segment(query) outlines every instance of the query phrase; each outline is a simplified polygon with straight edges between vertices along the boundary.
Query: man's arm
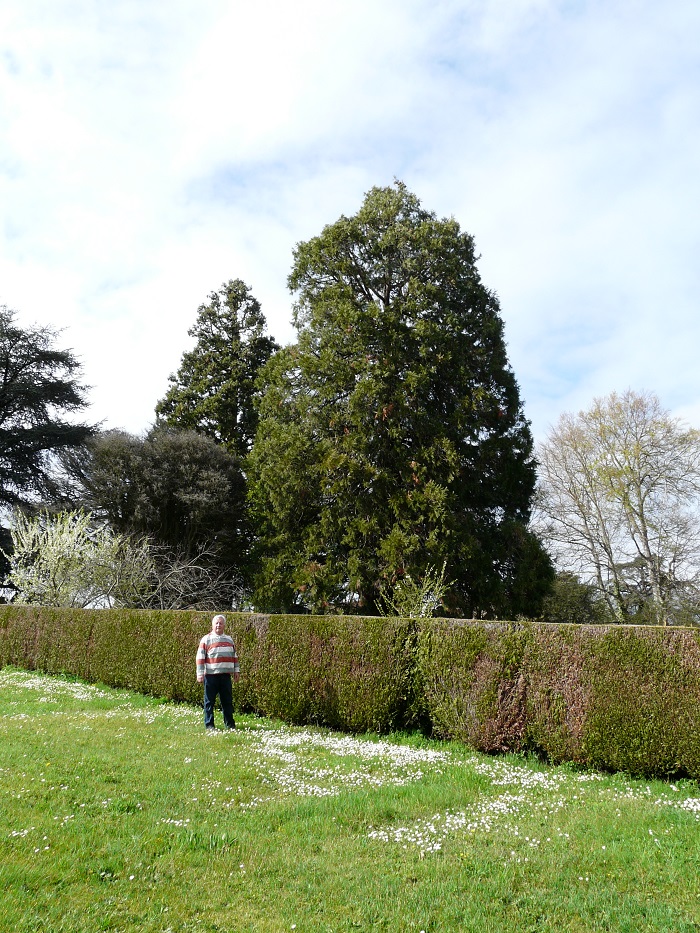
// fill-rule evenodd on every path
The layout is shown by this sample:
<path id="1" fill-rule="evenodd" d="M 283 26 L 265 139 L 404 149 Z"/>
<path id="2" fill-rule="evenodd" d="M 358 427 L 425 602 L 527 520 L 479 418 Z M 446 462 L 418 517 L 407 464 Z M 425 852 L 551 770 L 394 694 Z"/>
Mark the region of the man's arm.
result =
<path id="1" fill-rule="evenodd" d="M 200 684 L 204 682 L 206 666 L 206 640 L 203 638 L 199 645 L 196 657 L 196 672 L 197 680 Z"/>
<path id="2" fill-rule="evenodd" d="M 232 640 L 233 651 L 234 665 L 233 680 L 237 683 L 240 679 L 240 667 L 235 644 Z"/>

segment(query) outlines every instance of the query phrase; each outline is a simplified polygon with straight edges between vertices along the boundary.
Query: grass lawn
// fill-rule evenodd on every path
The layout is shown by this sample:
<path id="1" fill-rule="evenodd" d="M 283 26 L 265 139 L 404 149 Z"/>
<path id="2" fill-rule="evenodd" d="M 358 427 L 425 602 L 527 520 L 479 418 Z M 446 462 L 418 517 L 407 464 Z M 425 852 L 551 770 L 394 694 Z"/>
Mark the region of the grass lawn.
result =
<path id="1" fill-rule="evenodd" d="M 0 931 L 19 931 L 286 931 L 539 931 L 700 931 L 700 788 L 694 782 L 650 782 L 550 766 L 517 757 L 489 758 L 458 745 L 427 741 L 418 736 L 352 738 L 320 729 L 296 728 L 248 716 L 237 717 L 238 730 L 206 735 L 200 710 L 68 680 L 7 669 L 0 672 Z"/>

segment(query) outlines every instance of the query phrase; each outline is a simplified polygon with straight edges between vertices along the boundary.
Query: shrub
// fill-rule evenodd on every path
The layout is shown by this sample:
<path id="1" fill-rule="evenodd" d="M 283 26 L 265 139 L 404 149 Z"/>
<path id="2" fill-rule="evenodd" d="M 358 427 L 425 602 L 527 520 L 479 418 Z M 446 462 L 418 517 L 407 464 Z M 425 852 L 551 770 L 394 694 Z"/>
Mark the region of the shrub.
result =
<path id="1" fill-rule="evenodd" d="M 527 642 L 527 630 L 521 626 L 509 626 L 498 623 L 468 623 L 444 620 L 432 620 L 421 626 L 418 655 L 428 713 L 436 732 L 443 737 L 456 738 L 484 751 L 521 750 L 525 727 L 524 711 L 524 683 L 522 677 L 522 658 Z"/>
<path id="2" fill-rule="evenodd" d="M 700 778 L 700 632 L 637 626 L 575 626 L 522 623 L 459 623 L 435 620 L 422 626 L 419 662 L 423 669 L 427 709 L 436 731 L 444 737 L 460 739 L 483 751 L 533 751 L 556 763 L 567 760 L 595 767 L 649 776 L 681 774 Z"/>
<path id="3" fill-rule="evenodd" d="M 700 777 L 700 639 L 696 631 L 652 628 L 635 628 L 613 628 L 588 641 L 584 670 L 591 694 L 582 740 L 586 759 L 593 766 L 644 774 L 668 775 L 680 773 Z"/>
<path id="4" fill-rule="evenodd" d="M 431 618 L 443 604 L 443 600 L 452 583 L 445 580 L 446 561 L 440 570 L 430 564 L 422 577 L 416 581 L 409 571 L 394 585 L 393 595 L 382 595 L 380 611 L 382 615 L 397 616 L 408 618 Z"/>
<path id="5" fill-rule="evenodd" d="M 532 628 L 532 646 L 527 659 L 527 726 L 526 747 L 534 749 L 549 760 L 556 763 L 567 761 L 585 763 L 586 759 L 582 743 L 582 734 L 589 705 L 590 693 L 585 682 L 583 640 L 598 637 L 599 631 L 589 627 L 558 625 L 541 625 Z"/>
<path id="6" fill-rule="evenodd" d="M 555 762 L 566 761 L 649 776 L 680 774 L 700 778 L 700 631 L 636 626 L 576 626 L 535 623 L 467 622 L 457 620 L 229 614 L 227 628 L 237 645 L 244 675 L 234 687 L 235 707 L 297 723 L 314 723 L 351 731 L 385 731 L 421 725 L 444 737 L 460 740 L 484 751 L 533 751 Z M 201 703 L 202 688 L 196 683 L 194 658 L 199 638 L 210 629 L 210 615 L 195 611 L 75 610 L 0 605 L 0 663 L 65 674 L 178 700 Z"/>
<path id="7" fill-rule="evenodd" d="M 252 688 L 245 700 L 246 707 L 267 715 L 298 723 L 310 722 L 349 730 L 385 732 L 404 723 L 407 709 L 413 701 L 411 690 L 412 659 L 408 645 L 412 626 L 404 620 L 352 617 L 274 616 L 258 618 L 253 639 L 242 630 L 246 616 L 232 617 L 231 627 L 245 661 L 246 676 Z"/>
<path id="8" fill-rule="evenodd" d="M 235 640 L 245 675 L 234 687 L 235 707 L 297 723 L 311 722 L 348 730 L 385 732 L 405 724 L 408 708 L 414 705 L 412 672 L 414 663 L 408 644 L 413 628 L 406 620 L 229 614 L 227 629 Z M 75 610 L 8 606 L 0 607 L 0 662 L 55 673 L 66 673 L 114 686 L 183 701 L 200 702 L 202 690 L 195 680 L 195 652 L 200 638 L 210 627 L 210 615 L 198 612 L 130 610 Z"/>

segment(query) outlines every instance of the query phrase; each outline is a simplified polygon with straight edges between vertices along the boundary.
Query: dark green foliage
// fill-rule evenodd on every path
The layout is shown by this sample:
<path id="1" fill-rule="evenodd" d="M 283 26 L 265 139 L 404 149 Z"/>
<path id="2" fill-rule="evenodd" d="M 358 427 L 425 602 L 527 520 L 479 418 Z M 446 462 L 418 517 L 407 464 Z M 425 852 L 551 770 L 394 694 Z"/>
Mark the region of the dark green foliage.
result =
<path id="1" fill-rule="evenodd" d="M 527 730 L 527 745 L 537 750 L 552 762 L 572 761 L 585 765 L 586 759 L 582 741 L 589 701 L 589 693 L 584 678 L 584 643 L 588 634 L 593 639 L 600 637 L 600 629 L 587 628 L 586 634 L 574 627 L 559 625 L 539 625 L 528 628 L 533 644 L 528 654 L 528 691 L 526 700 Z"/>
<path id="2" fill-rule="evenodd" d="M 0 607 L 0 666 L 10 664 L 32 670 L 36 669 L 52 673 L 65 673 L 91 681 L 92 674 L 90 663 L 92 632 L 95 618 L 99 615 L 99 611 L 83 610 L 79 611 L 29 605 L 9 605 Z"/>
<path id="3" fill-rule="evenodd" d="M 125 687 L 148 694 L 193 702 L 201 701 L 201 686 L 196 683 L 195 655 L 199 639 L 211 628 L 211 615 L 193 612 L 150 612 L 146 610 L 71 610 L 29 606 L 0 606 L 0 666 L 10 664 L 53 673 L 64 673 L 116 687 Z"/>
<path id="4" fill-rule="evenodd" d="M 428 619 L 417 622 L 399 619 L 229 614 L 227 628 L 237 644 L 243 676 L 234 689 L 236 707 L 298 723 L 315 723 L 352 731 L 384 731 L 421 725 L 446 738 L 456 738 L 484 751 L 536 752 L 555 762 L 565 761 L 648 776 L 683 775 L 700 779 L 700 631 L 644 627 L 525 624 Z M 122 610 L 66 610 L 19 606 L 0 606 L 0 663 L 70 675 L 188 702 L 200 703 L 202 690 L 195 680 L 195 653 L 200 637 L 210 629 L 208 613 Z"/>
<path id="5" fill-rule="evenodd" d="M 156 407 L 156 412 L 164 422 L 175 428 L 196 431 L 222 444 L 237 457 L 243 457 L 251 447 L 257 424 L 257 416 L 254 405 L 256 379 L 260 369 L 278 347 L 275 341 L 265 334 L 265 319 L 259 304 L 243 281 L 236 279 L 224 284 L 219 291 L 210 294 L 209 303 L 199 306 L 195 325 L 187 332 L 198 341 L 194 349 L 184 354 L 177 374 L 170 376 L 171 387 Z"/>
<path id="6" fill-rule="evenodd" d="M 596 587 L 591 584 L 581 582 L 575 574 L 566 571 L 557 573 L 549 593 L 543 601 L 542 621 L 575 624 L 587 624 L 614 621 L 603 600 L 599 597 Z"/>
<path id="7" fill-rule="evenodd" d="M 488 631 L 485 625 L 465 625 L 459 621 L 450 621 L 440 619 L 421 625 L 418 644 L 418 665 L 422 673 L 423 688 L 433 727 L 437 734 L 443 736 L 450 735 L 468 742 L 470 732 L 477 723 L 470 691 L 474 678 L 474 666 L 477 660 L 486 650 L 488 643 Z M 456 665 L 455 658 L 460 658 Z"/>
<path id="8" fill-rule="evenodd" d="M 310 722 L 355 731 L 386 732 L 405 723 L 406 711 L 412 704 L 410 669 L 413 661 L 406 649 L 411 627 L 406 621 L 347 617 L 343 618 L 270 616 L 265 634 L 251 660 L 258 693 L 256 707 L 267 714 L 298 723 Z"/>
<path id="9" fill-rule="evenodd" d="M 10 529 L 0 526 L 0 580 L 4 580 L 10 571 L 11 567 L 10 561 L 6 555 L 12 553 L 12 537 Z"/>
<path id="10" fill-rule="evenodd" d="M 55 494 L 56 482 L 51 460 L 52 456 L 64 450 L 79 447 L 92 434 L 92 427 L 63 420 L 62 415 L 78 411 L 86 406 L 85 389 L 77 380 L 80 369 L 79 362 L 70 350 L 58 350 L 53 346 L 57 333 L 48 328 L 19 328 L 14 321 L 14 313 L 2 305 L 0 309 L 0 506 L 23 505 L 37 497 L 49 497 Z"/>
<path id="11" fill-rule="evenodd" d="M 435 619 L 433 623 L 422 625 L 419 644 L 420 662 L 423 672 L 427 705 L 436 732 L 445 737 L 456 738 L 487 752 L 520 750 L 523 746 L 526 721 L 524 713 L 525 684 L 522 673 L 522 661 L 527 642 L 526 630 L 519 626 L 510 626 L 499 623 L 467 624 Z"/>
<path id="12" fill-rule="evenodd" d="M 446 578 L 455 581 L 445 600 L 449 613 L 496 615 L 537 612 L 552 575 L 549 560 L 526 528 L 535 476 L 530 432 L 507 356 L 497 298 L 483 286 L 476 268 L 473 239 L 453 220 L 439 220 L 401 185 L 370 190 L 357 216 L 341 218 L 317 237 L 296 247 L 289 287 L 297 294 L 295 317 L 298 342 L 277 354 L 265 370 L 266 391 L 260 406 L 260 424 L 247 472 L 262 538 L 258 605 L 272 608 L 373 613 L 406 571 L 419 582 L 428 567 L 446 565 Z"/>
<path id="13" fill-rule="evenodd" d="M 700 772 L 700 640 L 695 632 L 675 631 L 670 637 L 656 628 L 612 630 L 596 641 L 589 641 L 584 676 L 590 684 L 591 702 L 582 741 L 586 759 L 596 766 L 642 774 L 672 774 L 687 772 L 697 777 Z"/>
<path id="14" fill-rule="evenodd" d="M 106 518 L 115 530 L 122 533 L 148 536 L 154 543 L 166 546 L 176 552 L 192 554 L 205 547 L 215 553 L 222 566 L 239 568 L 245 564 L 249 541 L 245 517 L 245 482 L 238 459 L 212 440 L 194 431 L 182 431 L 161 426 L 153 429 L 143 439 L 116 430 L 96 436 L 88 447 L 88 455 L 73 463 L 73 475 L 79 482 L 78 503 L 100 517 Z"/>

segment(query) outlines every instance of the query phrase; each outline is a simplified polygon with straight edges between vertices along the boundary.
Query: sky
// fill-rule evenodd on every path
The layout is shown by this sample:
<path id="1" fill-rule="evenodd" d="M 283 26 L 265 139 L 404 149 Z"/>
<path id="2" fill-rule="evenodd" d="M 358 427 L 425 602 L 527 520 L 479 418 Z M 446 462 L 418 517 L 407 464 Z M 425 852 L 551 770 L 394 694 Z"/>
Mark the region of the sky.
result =
<path id="1" fill-rule="evenodd" d="M 188 0 L 5 0 L 0 7 L 0 304 L 16 310 L 18 322 L 61 329 L 57 344 L 79 356 L 91 404 L 86 419 L 140 434 L 154 421 L 154 408 L 193 341 L 187 333 L 207 296 L 231 278 L 243 278 L 261 303 L 270 331 L 282 344 L 294 340 L 288 282 L 293 248 L 342 216 L 356 213 L 368 189 L 402 180 L 438 217 L 453 217 L 475 238 L 482 281 L 499 295 L 510 359 L 536 439 L 542 439 L 561 414 L 588 408 L 594 398 L 629 389 L 655 392 L 673 414 L 700 428 L 700 42 L 700 4 L 695 0 L 337 0 Z"/>

